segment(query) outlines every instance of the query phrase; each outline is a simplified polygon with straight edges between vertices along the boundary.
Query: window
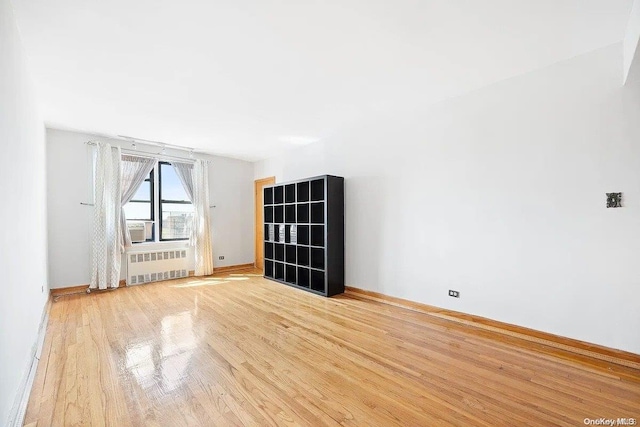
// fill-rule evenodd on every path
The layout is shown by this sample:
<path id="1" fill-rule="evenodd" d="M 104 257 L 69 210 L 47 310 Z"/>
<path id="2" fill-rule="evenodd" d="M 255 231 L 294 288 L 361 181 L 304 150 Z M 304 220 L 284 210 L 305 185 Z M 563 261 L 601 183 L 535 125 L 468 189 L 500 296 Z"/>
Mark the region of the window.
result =
<path id="1" fill-rule="evenodd" d="M 131 201 L 124 206 L 127 220 L 137 220 L 154 221 L 154 171 L 152 170 L 149 175 L 137 190 Z"/>
<path id="2" fill-rule="evenodd" d="M 185 190 L 183 185 L 171 164 L 164 162 L 160 162 L 159 165 L 160 170 L 159 175 L 159 200 L 160 222 L 160 240 L 175 240 L 188 239 L 190 236 L 190 232 L 193 219 L 193 206 Z"/>
<path id="3" fill-rule="evenodd" d="M 167 162 L 158 162 L 149 175 L 137 190 L 132 200 L 124 206 L 127 221 L 147 221 L 147 242 L 183 240 L 189 239 L 193 218 L 193 206 L 181 182 L 172 165 Z"/>

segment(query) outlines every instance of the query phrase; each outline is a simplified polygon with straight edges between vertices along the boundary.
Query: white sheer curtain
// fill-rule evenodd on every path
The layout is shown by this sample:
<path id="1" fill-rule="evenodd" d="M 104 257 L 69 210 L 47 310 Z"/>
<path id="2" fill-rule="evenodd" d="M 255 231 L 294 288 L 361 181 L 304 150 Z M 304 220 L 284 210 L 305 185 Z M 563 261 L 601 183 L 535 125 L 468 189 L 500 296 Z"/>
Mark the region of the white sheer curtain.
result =
<path id="1" fill-rule="evenodd" d="M 185 191 L 192 202 L 193 202 L 193 187 L 194 183 L 193 176 L 194 164 L 190 163 L 185 163 L 173 162 L 172 165 L 177 175 L 184 187 Z"/>
<path id="2" fill-rule="evenodd" d="M 113 147 L 106 143 L 98 142 L 96 145 L 94 187 L 94 209 L 90 289 L 96 289 L 117 288 L 119 283 L 121 264 L 120 242 L 121 234 L 121 151 L 119 147 Z"/>
<path id="3" fill-rule="evenodd" d="M 193 175 L 194 163 L 185 163 L 173 162 L 172 165 L 187 194 L 189 200 L 193 203 L 193 186 L 194 184 Z M 196 231 L 195 223 L 192 222 L 192 226 L 190 232 L 190 244 L 195 247 L 195 240 L 196 242 L 195 229 Z M 195 211 L 194 213 L 194 222 L 195 220 Z"/>
<path id="4" fill-rule="evenodd" d="M 195 276 L 209 275 L 213 273 L 213 256 L 211 238 L 210 213 L 209 206 L 208 166 L 206 161 L 202 160 L 196 160 L 195 164 L 173 162 L 172 164 L 188 195 L 194 207 L 194 215 L 192 226 L 190 244 L 194 247 L 195 257 Z"/>
<path id="5" fill-rule="evenodd" d="M 131 200 L 142 183 L 156 164 L 156 159 L 141 157 L 130 155 L 123 155 L 121 159 L 122 160 L 121 173 L 121 184 L 122 188 L 121 201 L 121 227 L 122 231 L 120 238 L 121 251 L 123 252 L 126 247 L 132 246 L 131 236 L 126 224 L 126 217 L 124 209 L 124 205 Z"/>

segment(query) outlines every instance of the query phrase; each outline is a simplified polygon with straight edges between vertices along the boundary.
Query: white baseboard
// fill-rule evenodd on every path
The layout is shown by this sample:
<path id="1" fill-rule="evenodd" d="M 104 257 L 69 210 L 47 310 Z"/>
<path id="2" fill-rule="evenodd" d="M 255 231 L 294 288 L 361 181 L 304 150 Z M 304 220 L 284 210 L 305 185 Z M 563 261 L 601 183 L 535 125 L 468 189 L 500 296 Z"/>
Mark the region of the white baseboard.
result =
<path id="1" fill-rule="evenodd" d="M 38 332 L 37 340 L 32 347 L 29 357 L 29 363 L 21 381 L 11 412 L 9 414 L 8 427 L 21 427 L 23 424 L 30 395 L 44 343 L 47 328 L 51 298 L 50 297 L 44 307 Z"/>

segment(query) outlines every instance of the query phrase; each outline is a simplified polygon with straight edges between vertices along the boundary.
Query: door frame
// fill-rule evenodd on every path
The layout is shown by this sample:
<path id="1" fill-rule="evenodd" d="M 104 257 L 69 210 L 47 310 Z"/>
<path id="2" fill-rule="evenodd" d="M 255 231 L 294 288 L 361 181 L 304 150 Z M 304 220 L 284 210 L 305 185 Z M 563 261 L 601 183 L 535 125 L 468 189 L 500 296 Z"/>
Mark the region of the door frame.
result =
<path id="1" fill-rule="evenodd" d="M 266 186 L 275 184 L 275 176 L 270 177 L 263 178 L 254 181 L 254 199 L 255 221 L 255 230 L 254 232 L 255 248 L 254 266 L 259 269 L 264 270 L 264 238 L 263 215 L 264 217 L 263 188 Z M 262 266 L 259 262 L 259 254 L 262 253 Z"/>

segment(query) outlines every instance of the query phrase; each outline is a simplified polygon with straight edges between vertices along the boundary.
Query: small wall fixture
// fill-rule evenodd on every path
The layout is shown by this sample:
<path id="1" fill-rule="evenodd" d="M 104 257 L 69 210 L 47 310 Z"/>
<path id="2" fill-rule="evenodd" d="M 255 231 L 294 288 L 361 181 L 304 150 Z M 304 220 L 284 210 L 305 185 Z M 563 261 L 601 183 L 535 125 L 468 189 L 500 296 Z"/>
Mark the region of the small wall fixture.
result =
<path id="1" fill-rule="evenodd" d="M 615 192 L 611 193 L 606 193 L 607 199 L 607 208 L 617 208 L 622 207 L 622 193 L 620 192 Z"/>

